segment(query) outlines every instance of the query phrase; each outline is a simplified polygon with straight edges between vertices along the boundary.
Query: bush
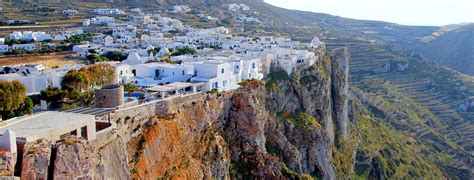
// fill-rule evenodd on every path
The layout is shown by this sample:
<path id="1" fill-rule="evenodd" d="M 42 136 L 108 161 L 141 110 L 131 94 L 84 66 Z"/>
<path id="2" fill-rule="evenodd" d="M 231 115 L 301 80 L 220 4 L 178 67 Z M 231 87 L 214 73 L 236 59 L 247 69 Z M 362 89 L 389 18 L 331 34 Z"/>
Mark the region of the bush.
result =
<path id="1" fill-rule="evenodd" d="M 263 82 L 259 80 L 252 79 L 250 80 L 246 80 L 239 83 L 240 86 L 245 87 L 257 88 L 261 86 L 263 86 Z"/>
<path id="2" fill-rule="evenodd" d="M 14 117 L 15 117 L 15 113 L 18 109 L 23 108 L 25 103 L 26 93 L 27 91 L 25 86 L 18 81 L 14 81 L 10 82 L 6 81 L 2 81 L 0 80 L 0 113 L 3 119 L 8 119 Z"/>
<path id="3" fill-rule="evenodd" d="M 104 62 L 111 61 L 106 57 L 102 56 L 98 56 L 94 54 L 90 54 L 92 55 L 89 55 L 86 57 L 91 65 L 92 64 L 99 62 Z"/>
<path id="4" fill-rule="evenodd" d="M 105 58 L 106 58 L 111 61 L 119 61 L 121 62 L 127 59 L 127 56 L 122 54 L 121 52 L 117 51 L 111 51 L 106 53 L 102 55 L 101 56 Z"/>
<path id="5" fill-rule="evenodd" d="M 172 56 L 177 56 L 190 54 L 192 55 L 196 54 L 196 50 L 192 48 L 185 46 L 187 47 L 184 47 L 176 49 L 177 50 L 170 55 Z"/>
<path id="6" fill-rule="evenodd" d="M 309 115 L 305 112 L 299 112 L 295 113 L 288 118 L 288 122 L 291 124 L 295 125 L 297 128 L 302 130 L 306 132 L 308 132 L 316 128 L 319 129 L 321 129 L 322 128 L 318 121 L 313 117 Z"/>
<path id="7" fill-rule="evenodd" d="M 218 92 L 218 90 L 214 88 L 215 89 L 211 89 L 213 90 L 206 92 L 209 94 L 217 94 Z"/>

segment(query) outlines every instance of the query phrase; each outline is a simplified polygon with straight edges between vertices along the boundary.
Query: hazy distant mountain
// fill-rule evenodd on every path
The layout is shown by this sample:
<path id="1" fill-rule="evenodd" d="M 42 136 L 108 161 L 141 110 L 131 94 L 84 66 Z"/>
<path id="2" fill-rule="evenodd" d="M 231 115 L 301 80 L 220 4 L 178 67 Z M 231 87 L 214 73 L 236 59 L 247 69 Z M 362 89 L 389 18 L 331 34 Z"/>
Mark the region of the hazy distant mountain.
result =
<path id="1" fill-rule="evenodd" d="M 419 52 L 426 57 L 436 62 L 444 64 L 454 69 L 467 74 L 474 75 L 474 24 L 470 24 L 453 30 L 445 33 L 439 37 L 425 44 L 418 48 L 418 52 Z"/>

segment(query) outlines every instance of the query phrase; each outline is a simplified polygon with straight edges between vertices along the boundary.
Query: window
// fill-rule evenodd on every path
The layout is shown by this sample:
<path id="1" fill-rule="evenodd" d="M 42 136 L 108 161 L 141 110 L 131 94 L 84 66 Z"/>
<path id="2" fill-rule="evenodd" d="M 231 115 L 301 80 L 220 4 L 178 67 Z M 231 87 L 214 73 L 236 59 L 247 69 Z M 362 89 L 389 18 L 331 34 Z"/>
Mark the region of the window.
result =
<path id="1" fill-rule="evenodd" d="M 160 77 L 160 73 L 159 69 L 156 69 L 155 72 L 155 77 Z"/>
<path id="2" fill-rule="evenodd" d="M 175 72 L 171 73 L 174 75 L 175 75 Z"/>
<path id="3" fill-rule="evenodd" d="M 226 87 L 227 85 L 227 80 L 224 80 L 223 83 L 223 87 Z"/>
<path id="4" fill-rule="evenodd" d="M 224 69 L 225 68 L 221 69 L 221 73 L 224 74 Z"/>
<path id="5" fill-rule="evenodd" d="M 183 69 L 182 71 L 182 75 L 184 76 L 185 75 L 185 71 Z"/>
<path id="6" fill-rule="evenodd" d="M 120 73 L 120 75 L 123 75 L 123 70 L 121 70 Z"/>
<path id="7" fill-rule="evenodd" d="M 237 71 L 239 68 L 238 64 L 236 67 Z"/>
<path id="8" fill-rule="evenodd" d="M 256 66 L 255 63 L 252 63 L 252 67 L 254 70 Z"/>

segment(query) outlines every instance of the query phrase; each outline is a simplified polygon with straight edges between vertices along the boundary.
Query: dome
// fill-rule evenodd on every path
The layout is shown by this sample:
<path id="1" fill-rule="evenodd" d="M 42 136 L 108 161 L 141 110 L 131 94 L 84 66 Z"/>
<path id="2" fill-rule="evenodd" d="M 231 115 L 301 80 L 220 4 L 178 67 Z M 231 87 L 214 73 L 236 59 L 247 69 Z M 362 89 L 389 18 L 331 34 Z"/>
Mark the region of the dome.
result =
<path id="1" fill-rule="evenodd" d="M 146 48 L 146 50 L 150 50 L 156 48 L 152 45 L 148 45 Z"/>
<path id="2" fill-rule="evenodd" d="M 141 59 L 139 55 L 137 54 L 139 53 L 133 52 L 132 52 L 128 55 L 127 60 L 128 61 L 140 61 Z"/>
<path id="3" fill-rule="evenodd" d="M 171 52 L 167 49 L 169 48 L 161 48 L 159 52 L 161 54 L 166 54 Z"/>

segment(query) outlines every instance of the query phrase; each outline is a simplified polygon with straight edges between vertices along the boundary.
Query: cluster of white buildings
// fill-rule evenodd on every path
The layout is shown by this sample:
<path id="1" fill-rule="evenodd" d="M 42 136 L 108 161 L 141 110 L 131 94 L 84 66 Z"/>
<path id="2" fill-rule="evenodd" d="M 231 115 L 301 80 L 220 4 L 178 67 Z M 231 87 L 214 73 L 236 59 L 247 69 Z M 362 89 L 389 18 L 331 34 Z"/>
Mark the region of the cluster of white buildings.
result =
<path id="1" fill-rule="evenodd" d="M 177 6 L 173 6 L 172 10 L 169 12 L 176 13 L 187 13 L 191 11 L 191 8 L 185 5 L 179 5 Z"/>
<path id="2" fill-rule="evenodd" d="M 30 41 L 32 43 L 18 44 L 14 44 L 10 46 L 6 44 L 2 44 L 5 42 L 0 42 L 0 53 L 4 53 L 8 52 L 12 50 L 17 50 L 21 49 L 29 51 L 33 51 L 33 50 L 37 49 L 37 45 L 33 42 L 55 41 L 63 41 L 67 40 L 68 37 L 75 35 L 83 34 L 83 30 L 77 29 L 78 30 L 66 31 L 61 32 L 53 35 L 45 32 L 39 31 L 34 32 L 32 31 L 27 31 L 19 32 L 21 31 L 16 31 L 8 35 L 5 39 L 10 39 Z"/>
<path id="3" fill-rule="evenodd" d="M 120 15 L 125 14 L 125 11 L 118 9 L 94 9 L 94 11 L 93 9 L 94 13 L 101 15 Z"/>
<path id="4" fill-rule="evenodd" d="M 133 83 L 140 87 L 147 88 L 166 85 L 177 82 L 200 83 L 203 91 L 209 91 L 215 89 L 219 91 L 224 91 L 237 88 L 240 82 L 250 79 L 261 79 L 270 72 L 270 66 L 277 66 L 291 75 L 294 68 L 300 66 L 310 66 L 316 62 L 319 55 L 313 50 L 322 44 L 317 37 L 310 43 L 302 43 L 288 38 L 265 36 L 257 38 L 231 35 L 229 29 L 222 27 L 207 29 L 198 29 L 185 26 L 178 20 L 158 15 L 133 15 L 130 21 L 118 23 L 109 23 L 107 27 L 112 31 L 112 35 L 99 34 L 94 36 L 92 41 L 73 47 L 73 51 L 80 57 L 85 58 L 91 54 L 101 55 L 110 52 L 119 52 L 128 58 L 122 62 L 109 62 L 116 70 L 115 84 Z M 49 85 L 58 86 L 62 76 L 69 70 L 80 68 L 79 64 L 58 69 L 46 70 L 29 70 L 27 74 L 18 72 L 11 74 L 0 75 L 0 79 L 9 80 L 18 79 L 25 83 L 30 94 L 38 93 Z M 195 54 L 175 54 L 182 48 L 194 49 Z M 170 59 L 173 63 L 159 62 L 164 58 Z M 178 34 L 169 33 L 170 29 L 181 32 Z M 133 10 L 138 13 L 138 9 Z"/>
<path id="5" fill-rule="evenodd" d="M 22 40 L 31 41 L 37 41 L 39 42 L 49 40 L 53 40 L 53 39 L 52 35 L 41 31 L 35 31 L 37 32 L 31 31 L 27 31 L 19 32 L 21 31 L 16 31 L 7 36 L 10 39 Z"/>
<path id="6" fill-rule="evenodd" d="M 247 6 L 248 5 L 242 4 L 232 3 L 234 4 L 229 4 L 228 6 L 228 10 L 231 11 L 248 11 L 251 9 Z"/>
<path id="7" fill-rule="evenodd" d="M 56 87 L 60 88 L 61 80 L 70 70 L 75 69 L 77 70 L 85 66 L 80 64 L 67 65 L 63 67 L 54 69 L 45 69 L 44 65 L 38 64 L 21 64 L 23 65 L 12 66 L 8 66 L 0 67 L 0 80 L 9 81 L 17 80 L 21 82 L 26 87 L 28 95 L 38 94 L 49 86 Z M 6 68 L 10 70 L 9 72 L 5 72 Z"/>

